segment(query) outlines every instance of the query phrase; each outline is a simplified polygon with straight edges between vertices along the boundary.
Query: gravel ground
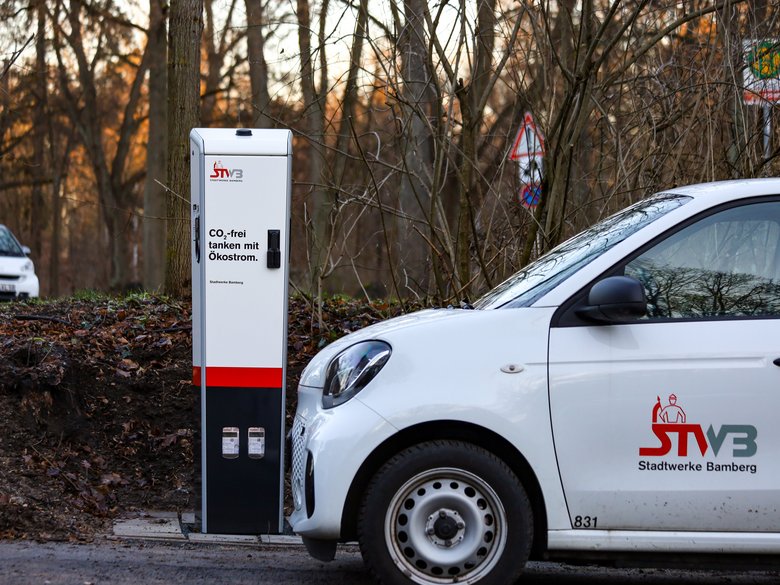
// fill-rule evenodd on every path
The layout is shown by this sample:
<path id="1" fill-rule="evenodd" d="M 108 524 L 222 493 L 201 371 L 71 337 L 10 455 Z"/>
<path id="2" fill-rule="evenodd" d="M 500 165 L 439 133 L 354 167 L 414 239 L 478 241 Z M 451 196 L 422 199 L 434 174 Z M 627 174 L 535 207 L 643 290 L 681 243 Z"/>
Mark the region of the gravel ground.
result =
<path id="1" fill-rule="evenodd" d="M 17 585 L 128 585 L 184 583 L 191 585 L 226 583 L 234 585 L 369 585 L 373 583 L 354 547 L 343 548 L 332 563 L 322 563 L 309 557 L 301 546 L 275 547 L 271 546 L 249 547 L 182 544 L 176 545 L 148 541 L 119 542 L 98 539 L 89 544 L 37 543 L 28 541 L 0 542 L 0 584 Z M 624 569 L 530 562 L 519 585 L 724 585 L 775 585 L 780 582 L 780 573 L 773 571 L 715 571 L 672 569 Z"/>

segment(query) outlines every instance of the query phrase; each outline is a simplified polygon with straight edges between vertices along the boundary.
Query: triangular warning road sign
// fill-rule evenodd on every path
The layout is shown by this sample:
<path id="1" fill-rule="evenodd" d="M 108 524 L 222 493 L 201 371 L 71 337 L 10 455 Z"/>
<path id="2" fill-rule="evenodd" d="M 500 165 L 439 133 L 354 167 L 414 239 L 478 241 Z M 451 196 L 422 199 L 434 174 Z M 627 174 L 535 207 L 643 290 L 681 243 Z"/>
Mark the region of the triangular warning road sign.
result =
<path id="1" fill-rule="evenodd" d="M 538 129 L 530 112 L 526 112 L 522 123 L 519 129 L 512 148 L 509 154 L 509 160 L 516 160 L 525 158 L 540 157 L 544 156 L 544 138 L 542 134 Z"/>

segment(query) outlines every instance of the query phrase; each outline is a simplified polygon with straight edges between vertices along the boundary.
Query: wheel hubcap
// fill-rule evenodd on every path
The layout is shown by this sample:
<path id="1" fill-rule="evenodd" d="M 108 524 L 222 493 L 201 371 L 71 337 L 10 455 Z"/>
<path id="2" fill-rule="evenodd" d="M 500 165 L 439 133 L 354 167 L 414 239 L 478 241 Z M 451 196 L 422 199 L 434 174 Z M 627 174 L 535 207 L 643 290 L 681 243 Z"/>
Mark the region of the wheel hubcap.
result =
<path id="1" fill-rule="evenodd" d="M 452 468 L 437 468 L 416 475 L 399 489 L 391 501 L 385 520 L 385 537 L 391 557 L 404 574 L 416 583 L 474 583 L 489 573 L 500 559 L 506 540 L 506 516 L 503 506 L 492 488 L 481 478 L 464 470 Z"/>
<path id="2" fill-rule="evenodd" d="M 464 539 L 465 528 L 465 524 L 456 510 L 448 509 L 442 509 L 428 516 L 426 524 L 426 533 L 431 541 L 438 546 L 447 547 L 453 546 Z"/>

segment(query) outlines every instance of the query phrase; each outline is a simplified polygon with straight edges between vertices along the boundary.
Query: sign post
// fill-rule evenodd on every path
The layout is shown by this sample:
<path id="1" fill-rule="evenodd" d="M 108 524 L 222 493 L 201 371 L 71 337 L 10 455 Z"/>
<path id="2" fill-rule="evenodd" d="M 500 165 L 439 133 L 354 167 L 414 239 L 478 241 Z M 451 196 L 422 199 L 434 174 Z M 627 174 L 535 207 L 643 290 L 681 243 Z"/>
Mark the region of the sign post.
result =
<path id="1" fill-rule="evenodd" d="M 292 150 L 292 134 L 286 130 L 228 129 L 195 129 L 190 133 L 192 202 L 193 384 L 200 388 L 201 433 L 199 512 L 202 532 L 232 534 L 277 534 L 283 531 L 283 466 L 287 329 L 288 238 Z"/>
<path id="2" fill-rule="evenodd" d="M 530 112 L 526 112 L 509 154 L 509 159 L 517 162 L 521 187 L 519 198 L 522 205 L 528 208 L 534 208 L 540 201 L 542 194 L 541 184 L 543 175 L 544 137 L 537 127 Z"/>
<path id="3" fill-rule="evenodd" d="M 761 105 L 763 121 L 764 156 L 767 160 L 771 154 L 771 113 L 772 103 L 780 102 L 780 39 L 764 39 L 762 40 L 747 40 L 743 42 L 743 48 L 745 64 L 743 71 L 743 100 L 746 105 Z"/>

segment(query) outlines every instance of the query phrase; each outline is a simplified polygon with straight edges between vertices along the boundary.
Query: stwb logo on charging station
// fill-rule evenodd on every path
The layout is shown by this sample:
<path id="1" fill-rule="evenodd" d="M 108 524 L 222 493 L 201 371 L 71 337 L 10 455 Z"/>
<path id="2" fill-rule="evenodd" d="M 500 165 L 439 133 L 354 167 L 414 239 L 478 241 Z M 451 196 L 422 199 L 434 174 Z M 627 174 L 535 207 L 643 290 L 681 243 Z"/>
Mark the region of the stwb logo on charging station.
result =
<path id="1" fill-rule="evenodd" d="M 214 161 L 212 172 L 208 177 L 210 181 L 214 181 L 239 182 L 243 180 L 243 169 L 239 168 L 233 168 L 231 169 L 224 167 L 222 161 Z"/>

